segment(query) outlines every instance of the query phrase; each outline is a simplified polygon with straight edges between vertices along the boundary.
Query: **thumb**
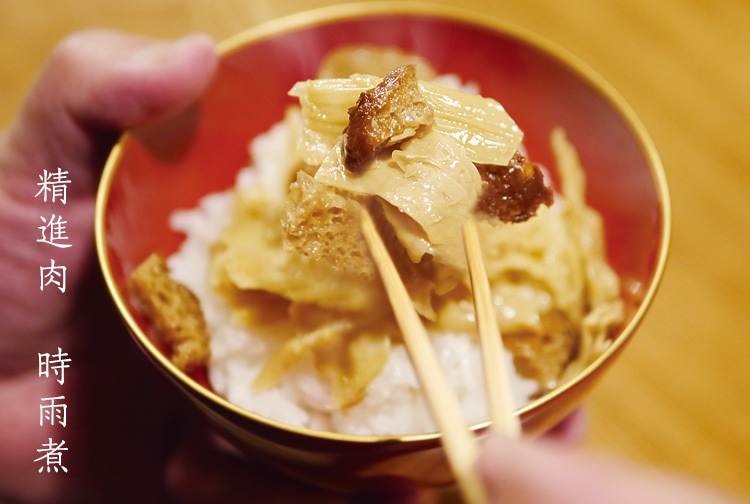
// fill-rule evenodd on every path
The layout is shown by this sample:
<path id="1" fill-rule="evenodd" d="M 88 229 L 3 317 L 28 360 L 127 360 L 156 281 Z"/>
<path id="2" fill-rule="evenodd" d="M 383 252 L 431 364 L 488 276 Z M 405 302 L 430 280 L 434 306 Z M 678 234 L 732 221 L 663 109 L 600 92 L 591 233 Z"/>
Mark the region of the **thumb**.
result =
<path id="1" fill-rule="evenodd" d="M 185 107 L 202 93 L 215 73 L 217 59 L 212 41 L 204 35 L 191 35 L 176 41 L 164 41 L 107 30 L 87 30 L 69 36 L 55 48 L 32 88 L 17 118 L 6 133 L 1 169 L 3 190 L 25 195 L 29 193 L 26 181 L 34 182 L 43 168 L 50 169 L 61 166 L 77 181 L 70 189 L 78 194 L 92 194 L 98 183 L 100 165 L 120 131 L 129 127 L 158 119 Z"/>
<path id="2" fill-rule="evenodd" d="M 90 30 L 71 35 L 56 47 L 38 77 L 15 120 L 0 136 L 0 237 L 0 269 L 4 274 L 0 287 L 0 318 L 2 322 L 0 370 L 15 369 L 20 363 L 33 362 L 22 358 L 39 342 L 62 341 L 73 333 L 68 329 L 74 319 L 77 298 L 92 267 L 95 192 L 104 159 L 122 129 L 156 120 L 185 108 L 199 96 L 211 81 L 217 66 L 217 58 L 212 41 L 203 35 L 192 35 L 172 43 L 106 30 Z M 56 215 L 64 220 L 68 248 L 56 250 L 55 260 L 67 268 L 67 289 L 73 293 L 62 296 L 50 289 L 38 290 L 40 266 L 50 263 L 50 246 L 38 242 L 40 219 L 52 220 Z M 60 167 L 69 182 L 65 201 L 46 202 L 35 195 L 43 172 L 54 173 Z"/>
<path id="3" fill-rule="evenodd" d="M 685 478 L 605 458 L 573 452 L 549 441 L 517 442 L 498 436 L 491 436 L 483 442 L 483 450 L 478 463 L 481 475 L 492 503 L 535 504 L 579 504 L 583 503 L 614 504 L 678 502 L 682 504 L 737 504 L 741 502 L 723 494 L 717 490 Z"/>

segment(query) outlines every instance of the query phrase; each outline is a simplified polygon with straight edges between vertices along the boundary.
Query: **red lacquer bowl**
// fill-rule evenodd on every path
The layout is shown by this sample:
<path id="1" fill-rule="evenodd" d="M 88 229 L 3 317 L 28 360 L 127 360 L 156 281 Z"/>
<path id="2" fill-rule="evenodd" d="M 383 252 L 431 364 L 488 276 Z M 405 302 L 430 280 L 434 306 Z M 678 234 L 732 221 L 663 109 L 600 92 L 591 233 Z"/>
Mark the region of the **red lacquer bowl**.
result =
<path id="1" fill-rule="evenodd" d="M 607 352 L 572 381 L 518 410 L 525 434 L 536 435 L 548 429 L 576 407 L 629 341 L 653 299 L 665 266 L 670 228 L 670 210 L 664 173 L 652 143 L 630 108 L 602 79 L 575 58 L 537 36 L 482 16 L 451 8 L 396 2 L 338 6 L 288 17 L 249 30 L 221 43 L 221 64 L 215 82 L 195 106 L 178 117 L 126 133 L 113 150 L 105 168 L 97 203 L 96 234 L 99 260 L 113 298 L 135 340 L 147 356 L 188 396 L 213 424 L 243 450 L 289 472 L 325 485 L 352 488 L 368 477 L 390 475 L 407 477 L 429 485 L 450 482 L 438 434 L 381 437 L 363 437 L 319 432 L 287 426 L 237 408 L 210 390 L 200 377 L 187 376 L 172 365 L 149 338 L 147 326 L 128 301 L 126 278 L 136 265 L 152 252 L 168 255 L 176 250 L 183 237 L 168 228 L 168 217 L 174 209 L 194 207 L 202 195 L 232 186 L 237 170 L 248 162 L 247 142 L 282 118 L 285 106 L 294 102 L 286 93 L 296 81 L 313 77 L 324 54 L 339 45 L 361 43 L 397 46 L 424 56 L 442 73 L 455 73 L 479 84 L 483 94 L 501 102 L 525 133 L 524 142 L 535 162 L 554 167 L 549 141 L 551 130 L 561 125 L 577 148 L 587 173 L 587 199 L 604 217 L 609 258 L 622 280 L 630 303 L 626 322 Z M 472 428 L 481 432 L 488 425 L 479 423 Z"/>

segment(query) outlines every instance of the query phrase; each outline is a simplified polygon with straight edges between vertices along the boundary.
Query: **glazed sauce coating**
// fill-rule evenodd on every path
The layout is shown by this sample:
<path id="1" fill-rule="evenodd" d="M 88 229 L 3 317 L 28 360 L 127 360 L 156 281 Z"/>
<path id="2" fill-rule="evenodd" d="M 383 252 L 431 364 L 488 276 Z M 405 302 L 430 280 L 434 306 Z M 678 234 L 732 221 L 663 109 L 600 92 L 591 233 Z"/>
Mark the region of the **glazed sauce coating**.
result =
<path id="1" fill-rule="evenodd" d="M 352 172 L 361 172 L 367 163 L 382 149 L 416 135 L 421 128 L 431 125 L 433 121 L 433 109 L 419 91 L 415 65 L 407 65 L 393 70 L 375 87 L 361 94 L 355 106 L 348 110 L 350 121 L 345 131 L 345 165 Z"/>
<path id="2" fill-rule="evenodd" d="M 479 214 L 491 217 L 498 217 L 502 222 L 516 223 L 525 221 L 534 216 L 540 204 L 551 205 L 553 201 L 553 191 L 545 185 L 543 172 L 538 166 L 526 160 L 524 156 L 517 152 L 508 165 L 504 166 L 485 164 L 475 164 L 481 176 L 483 190 L 477 203 L 476 209 Z"/>

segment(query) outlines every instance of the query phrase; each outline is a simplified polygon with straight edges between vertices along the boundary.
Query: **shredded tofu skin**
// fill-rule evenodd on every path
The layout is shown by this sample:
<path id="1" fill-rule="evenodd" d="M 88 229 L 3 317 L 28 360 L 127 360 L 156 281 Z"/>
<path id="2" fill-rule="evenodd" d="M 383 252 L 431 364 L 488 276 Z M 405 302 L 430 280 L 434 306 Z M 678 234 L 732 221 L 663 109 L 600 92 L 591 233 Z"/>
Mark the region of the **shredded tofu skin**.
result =
<path id="1" fill-rule="evenodd" d="M 298 83 L 289 91 L 300 103 L 289 109 L 282 121 L 250 144 L 251 165 L 241 171 L 235 189 L 206 198 L 198 208 L 175 213 L 172 226 L 186 235 L 185 245 L 168 260 L 172 277 L 193 291 L 202 305 L 212 349 L 207 371 L 213 389 L 241 407 L 283 422 L 316 429 L 361 434 L 402 434 L 434 430 L 385 294 L 357 226 L 357 214 L 364 206 L 370 211 L 471 422 L 487 419 L 472 299 L 460 231 L 462 223 L 472 215 L 484 189 L 477 165 L 511 166 L 522 147 L 523 134 L 498 102 L 475 93 L 453 76 L 441 76 L 421 58 L 393 49 L 359 47 L 341 50 L 321 67 L 321 78 Z M 514 365 L 518 407 L 567 381 L 606 349 L 611 333 L 623 322 L 624 309 L 618 277 L 607 262 L 602 219 L 585 201 L 585 176 L 573 146 L 559 129 L 551 137 L 562 186 L 519 223 L 488 217 L 477 219 L 496 312 L 508 358 Z M 383 112 L 378 96 L 360 97 L 387 80 L 386 63 L 403 69 L 391 80 L 409 91 L 400 110 Z M 357 151 L 357 167 L 347 165 L 347 141 L 351 147 L 355 131 L 369 131 L 386 123 L 374 142 Z M 366 123 L 347 129 L 353 116 Z M 376 104 L 369 109 L 354 110 L 364 102 Z M 377 75 L 367 73 L 368 68 L 380 69 Z"/>

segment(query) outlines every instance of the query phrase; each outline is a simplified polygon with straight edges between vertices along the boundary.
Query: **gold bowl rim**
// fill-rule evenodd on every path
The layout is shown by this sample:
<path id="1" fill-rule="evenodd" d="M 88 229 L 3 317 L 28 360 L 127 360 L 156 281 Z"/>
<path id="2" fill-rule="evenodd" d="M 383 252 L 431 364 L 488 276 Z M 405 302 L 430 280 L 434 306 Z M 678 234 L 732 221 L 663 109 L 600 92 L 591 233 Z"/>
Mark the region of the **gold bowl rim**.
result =
<path id="1" fill-rule="evenodd" d="M 590 376 L 628 342 L 650 307 L 663 277 L 669 251 L 672 218 L 669 193 L 664 169 L 656 149 L 644 126 L 624 98 L 598 73 L 573 54 L 536 33 L 483 13 L 460 7 L 414 2 L 379 1 L 375 2 L 349 3 L 309 10 L 264 22 L 227 38 L 216 45 L 220 57 L 226 56 L 248 44 L 293 31 L 339 21 L 378 15 L 424 16 L 461 22 L 509 36 L 538 49 L 564 64 L 582 79 L 586 81 L 608 101 L 629 127 L 636 138 L 649 166 L 660 204 L 662 230 L 652 279 L 632 317 L 604 353 L 573 378 L 548 393 L 518 409 L 515 414 L 519 417 L 538 408 L 560 396 Z M 384 442 L 413 442 L 430 440 L 441 437 L 439 432 L 402 435 L 352 435 L 317 430 L 285 424 L 238 407 L 216 393 L 198 383 L 171 363 L 141 329 L 133 316 L 112 275 L 106 248 L 105 215 L 111 184 L 129 132 L 125 131 L 112 149 L 104 167 L 96 200 L 95 215 L 95 239 L 98 258 L 106 284 L 117 308 L 128 327 L 143 347 L 170 376 L 199 396 L 239 416 L 277 429 L 324 440 L 351 442 L 360 444 Z M 489 426 L 489 420 L 470 425 L 472 430 L 477 431 Z"/>

